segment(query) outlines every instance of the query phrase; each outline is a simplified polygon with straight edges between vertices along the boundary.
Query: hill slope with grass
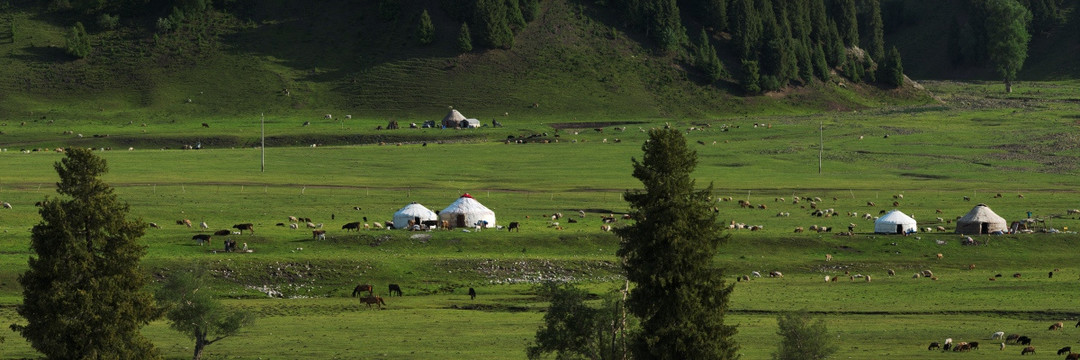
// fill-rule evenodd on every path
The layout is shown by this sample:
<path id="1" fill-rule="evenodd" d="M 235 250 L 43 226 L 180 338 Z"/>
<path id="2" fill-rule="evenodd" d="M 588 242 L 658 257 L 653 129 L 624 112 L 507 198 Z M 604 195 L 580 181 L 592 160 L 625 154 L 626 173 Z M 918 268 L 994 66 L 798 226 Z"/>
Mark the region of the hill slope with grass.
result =
<path id="1" fill-rule="evenodd" d="M 688 68 L 680 54 L 660 54 L 639 31 L 625 29 L 613 9 L 569 0 L 543 1 L 536 19 L 518 31 L 513 48 L 489 50 L 480 48 L 462 55 L 457 49 L 458 22 L 436 1 L 408 2 L 393 19 L 380 15 L 377 2 L 322 1 L 316 2 L 228 2 L 225 8 L 191 21 L 194 25 L 166 33 L 154 31 L 153 19 L 168 16 L 166 7 L 146 14 L 118 14 L 121 26 L 112 31 L 72 11 L 51 10 L 27 1 L 5 7 L 0 26 L 9 34 L 0 40 L 0 116 L 10 122 L 62 118 L 140 123 L 163 123 L 257 117 L 260 113 L 275 117 L 309 117 L 327 114 L 409 121 L 441 118 L 449 105 L 461 109 L 468 117 L 517 116 L 543 121 L 591 121 L 597 119 L 717 118 L 750 114 L 801 113 L 831 109 L 851 109 L 927 101 L 927 96 L 913 89 L 890 90 L 871 85 L 853 85 L 838 76 L 762 96 L 743 96 L 736 91 L 736 76 L 731 74 L 715 84 L 704 84 L 696 70 Z M 88 57 L 78 60 L 65 53 L 65 34 L 77 19 L 87 23 L 93 49 Z M 420 12 L 428 9 L 435 27 L 435 42 L 420 46 L 415 35 Z M 732 73 L 739 70 L 734 57 L 721 51 L 720 56 Z"/>

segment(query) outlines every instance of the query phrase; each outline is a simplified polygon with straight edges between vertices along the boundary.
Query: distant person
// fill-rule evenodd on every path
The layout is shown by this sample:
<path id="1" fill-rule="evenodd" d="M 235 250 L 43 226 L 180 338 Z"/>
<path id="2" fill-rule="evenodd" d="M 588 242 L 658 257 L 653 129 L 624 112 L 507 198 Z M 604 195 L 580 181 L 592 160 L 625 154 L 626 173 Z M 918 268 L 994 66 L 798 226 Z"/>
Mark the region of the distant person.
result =
<path id="1" fill-rule="evenodd" d="M 470 287 L 468 293 L 471 299 L 474 300 L 476 296 L 476 290 L 475 292 L 474 288 Z"/>

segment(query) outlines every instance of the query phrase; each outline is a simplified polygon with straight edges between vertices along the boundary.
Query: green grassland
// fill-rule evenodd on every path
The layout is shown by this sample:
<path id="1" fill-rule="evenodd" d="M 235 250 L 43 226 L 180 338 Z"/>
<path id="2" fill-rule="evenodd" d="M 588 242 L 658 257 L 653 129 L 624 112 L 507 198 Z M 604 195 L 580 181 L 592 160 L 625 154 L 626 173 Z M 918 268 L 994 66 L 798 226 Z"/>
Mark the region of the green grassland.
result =
<path id="1" fill-rule="evenodd" d="M 996 359 L 1017 357 L 1019 346 L 999 352 L 988 336 L 996 330 L 1030 335 L 1042 356 L 1077 341 L 1076 283 L 1080 277 L 1076 256 L 1080 219 L 1065 212 L 1078 207 L 1078 82 L 1022 83 L 1008 96 L 994 83 L 924 82 L 924 86 L 942 102 L 838 112 L 674 120 L 596 117 L 569 124 L 500 117 L 506 127 L 463 130 L 409 129 L 375 131 L 380 119 L 328 120 L 303 127 L 279 117 L 267 117 L 267 136 L 292 136 L 299 144 L 279 143 L 265 149 L 265 171 L 260 171 L 258 118 L 233 119 L 202 128 L 198 116 L 145 127 L 110 121 L 42 120 L 2 127 L 0 197 L 14 208 L 0 210 L 0 324 L 21 321 L 13 310 L 22 297 L 16 279 L 29 257 L 29 228 L 39 221 L 34 203 L 56 194 L 53 164 L 64 155 L 47 149 L 72 145 L 100 148 L 111 170 L 104 178 L 131 207 L 131 215 L 162 226 L 146 230 L 144 266 L 156 282 L 174 270 L 194 266 L 212 270 L 215 292 L 230 305 L 250 309 L 262 317 L 239 335 L 207 348 L 212 358 L 274 358 L 522 358 L 546 307 L 532 287 L 541 280 L 572 281 L 603 297 L 620 285 L 616 236 L 600 230 L 600 216 L 628 211 L 621 192 L 640 186 L 631 174 L 631 159 L 640 158 L 645 129 L 668 126 L 686 130 L 688 142 L 698 153 L 697 186 L 713 185 L 718 221 L 763 225 L 763 231 L 735 230 L 714 260 L 731 280 L 754 271 L 784 271 L 784 279 L 755 278 L 735 285 L 728 322 L 738 325 L 742 358 L 765 359 L 777 347 L 775 312 L 803 308 L 824 316 L 844 358 L 944 359 L 958 356 L 924 350 L 931 340 L 981 341 L 983 349 L 962 356 Z M 414 200 L 438 211 L 467 191 L 496 212 L 499 224 L 520 221 L 523 231 L 346 232 L 339 227 L 350 221 L 386 222 L 397 209 Z M 871 234 L 873 222 L 861 216 L 895 208 L 919 219 L 921 227 L 946 226 L 977 203 L 986 203 L 1008 220 L 1023 219 L 1028 211 L 1062 232 L 975 237 L 981 246 L 962 246 L 959 234 L 933 232 L 904 237 Z M 389 298 L 387 310 L 361 308 L 348 295 L 357 282 L 403 285 L 406 296 Z M 192 235 L 254 222 L 256 233 L 228 236 L 254 249 L 251 253 L 223 253 L 219 236 L 208 246 L 195 245 Z M 158 320 L 144 330 L 169 358 L 188 358 L 191 344 Z M 37 356 L 17 334 L 4 330 L 0 359 Z M 314 241 L 309 230 L 278 227 L 290 216 L 308 217 L 328 230 L 327 241 Z M 808 200 L 793 204 L 793 197 L 820 198 L 817 207 L 835 209 L 836 217 L 813 217 Z M 793 233 L 794 227 L 814 225 L 836 227 L 829 233 Z M 505 138 L 529 135 L 549 141 L 507 145 Z M 208 231 L 175 224 L 178 218 L 209 223 Z M 939 280 L 910 278 L 921 270 L 932 270 Z M 177 150 L 191 141 L 203 141 L 203 150 Z M 849 274 L 872 275 L 873 282 L 849 280 Z M 1047 325 L 1066 320 L 1065 330 L 1050 332 Z M 549 216 L 558 211 L 566 215 L 555 228 Z M 851 223 L 856 224 L 855 236 L 838 236 Z M 740 208 L 731 198 L 766 207 Z M 469 286 L 481 293 L 475 301 L 467 298 Z M 824 275 L 842 277 L 838 283 L 823 283 Z"/>

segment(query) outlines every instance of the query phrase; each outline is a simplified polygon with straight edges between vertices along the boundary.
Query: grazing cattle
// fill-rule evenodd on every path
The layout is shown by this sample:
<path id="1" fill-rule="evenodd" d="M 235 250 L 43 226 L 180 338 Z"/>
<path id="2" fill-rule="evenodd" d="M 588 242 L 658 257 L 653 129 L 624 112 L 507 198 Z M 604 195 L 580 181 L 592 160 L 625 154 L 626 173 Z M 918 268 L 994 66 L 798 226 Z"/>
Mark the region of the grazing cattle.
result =
<path id="1" fill-rule="evenodd" d="M 1022 277 L 1021 273 L 1014 273 L 1013 276 L 1015 278 L 1020 278 Z"/>
<path id="2" fill-rule="evenodd" d="M 923 270 L 921 274 L 922 274 L 923 277 L 932 277 L 934 276 L 932 272 L 933 271 L 927 270 Z"/>
<path id="3" fill-rule="evenodd" d="M 508 230 L 508 232 L 516 230 L 519 232 L 520 232 L 520 226 L 519 222 L 510 222 L 507 228 Z"/>
<path id="4" fill-rule="evenodd" d="M 153 222 L 151 222 L 150 224 L 149 222 L 149 227 L 153 228 L 157 228 L 160 229 L 160 226 L 157 224 Z"/>
<path id="5" fill-rule="evenodd" d="M 388 288 L 389 290 L 389 296 L 394 296 L 395 292 L 398 296 L 403 296 L 402 291 L 399 285 L 397 284 L 389 284 Z"/>
<path id="6" fill-rule="evenodd" d="M 373 286 L 369 284 L 359 284 L 353 289 L 355 290 L 351 293 L 353 297 L 357 297 L 363 292 L 368 292 L 369 296 L 374 294 L 373 293 Z"/>
<path id="7" fill-rule="evenodd" d="M 783 274 L 781 272 L 777 271 L 770 271 L 769 276 L 769 277 L 782 278 L 783 278 Z"/>
<path id="8" fill-rule="evenodd" d="M 204 122 L 203 124 L 202 122 L 202 127 L 207 128 L 211 127 L 210 126 L 209 124 Z"/>
<path id="9" fill-rule="evenodd" d="M 241 224 L 237 224 L 233 225 L 233 228 L 236 229 L 242 234 L 244 230 L 248 230 L 249 234 L 253 235 L 254 231 L 253 230 L 253 224 L 251 223 L 245 223 Z"/>
<path id="10" fill-rule="evenodd" d="M 1057 351 L 1057 355 L 1061 355 L 1066 354 L 1071 352 L 1071 347 L 1067 346 L 1062 348 Z"/>
<path id="11" fill-rule="evenodd" d="M 468 291 L 468 296 L 469 294 L 470 298 L 474 300 L 476 296 L 476 290 L 475 292 L 474 288 L 470 287 Z"/>
<path id="12" fill-rule="evenodd" d="M 827 262 L 832 260 L 833 258 L 834 257 L 830 254 L 826 254 L 825 257 L 825 259 Z"/>
<path id="13" fill-rule="evenodd" d="M 360 297 L 360 302 L 367 304 L 369 310 L 373 304 L 378 306 L 381 311 L 383 305 L 387 305 L 386 304 L 383 299 L 379 296 L 369 296 L 365 297 Z"/>
<path id="14" fill-rule="evenodd" d="M 942 348 L 943 351 L 949 351 L 951 349 L 952 345 L 951 343 L 945 343 Z"/>
<path id="15" fill-rule="evenodd" d="M 197 234 L 192 237 L 192 240 L 196 240 L 201 247 L 204 243 L 204 242 L 209 244 L 210 240 L 211 240 L 211 236 L 207 234 Z"/>
<path id="16" fill-rule="evenodd" d="M 299 219 L 297 217 L 293 216 L 289 216 L 288 218 L 290 222 L 299 222 Z"/>
<path id="17" fill-rule="evenodd" d="M 1022 350 L 1021 355 L 1027 355 L 1028 353 L 1035 354 L 1035 348 L 1032 346 L 1027 346 Z"/>
<path id="18" fill-rule="evenodd" d="M 203 229 L 208 229 L 208 224 L 205 222 L 201 222 L 200 224 L 200 228 Z"/>
<path id="19" fill-rule="evenodd" d="M 1017 343 L 1018 343 L 1022 345 L 1030 345 L 1032 339 L 1026 336 L 1021 336 L 1017 339 Z"/>
<path id="20" fill-rule="evenodd" d="M 996 332 L 991 335 L 991 340 L 997 339 L 1001 339 L 1005 336 L 1004 332 L 1000 331 Z"/>
<path id="21" fill-rule="evenodd" d="M 190 228 L 192 225 L 191 221 L 187 219 L 180 219 L 182 220 L 177 220 L 177 225 L 185 225 Z"/>
<path id="22" fill-rule="evenodd" d="M 3 202 L 2 204 L 3 208 L 8 209 L 12 209 L 12 205 L 11 204 L 7 202 Z"/>
<path id="23" fill-rule="evenodd" d="M 1065 360 L 1080 360 L 1080 353 L 1074 353 L 1070 352 L 1066 357 Z"/>
<path id="24" fill-rule="evenodd" d="M 977 350 L 979 346 L 979 343 L 977 342 L 969 342 L 967 344 L 970 350 Z"/>
<path id="25" fill-rule="evenodd" d="M 607 232 L 612 230 L 612 227 L 609 225 L 602 225 L 601 228 L 601 230 Z"/>
<path id="26" fill-rule="evenodd" d="M 311 222 L 307 222 L 306 225 L 309 228 L 313 228 L 311 229 L 317 228 L 316 224 L 315 224 Z"/>
<path id="27" fill-rule="evenodd" d="M 943 254 L 942 253 L 938 253 L 936 256 L 938 260 L 942 259 L 943 258 Z"/>
<path id="28" fill-rule="evenodd" d="M 1063 328 L 1063 324 L 1062 322 L 1058 322 L 1054 324 L 1052 324 L 1049 328 L 1049 330 L 1053 331 L 1054 330 L 1059 330 Z"/>
<path id="29" fill-rule="evenodd" d="M 292 223 L 289 225 L 290 229 L 298 229 L 298 224 L 296 223 Z"/>
<path id="30" fill-rule="evenodd" d="M 937 342 L 931 342 L 927 349 L 928 350 L 940 349 L 941 347 L 941 345 Z"/>
<path id="31" fill-rule="evenodd" d="M 887 273 L 889 276 L 893 276 L 895 275 L 895 271 L 892 269 L 887 269 Z"/>
<path id="32" fill-rule="evenodd" d="M 829 275 L 825 275 L 824 280 L 827 283 L 831 281 L 831 277 Z"/>
<path id="33" fill-rule="evenodd" d="M 224 229 L 223 230 L 219 230 L 215 232 L 214 231 L 214 235 L 221 236 L 225 236 L 230 234 L 231 232 L 230 230 Z"/>
<path id="34" fill-rule="evenodd" d="M 354 230 L 359 231 L 361 224 L 360 222 L 351 222 L 342 226 L 342 230 L 343 229 L 347 231 Z"/>
<path id="35" fill-rule="evenodd" d="M 1076 327 L 1080 327 L 1080 321 L 1078 321 L 1076 325 L 1075 324 L 1074 328 Z"/>
<path id="36" fill-rule="evenodd" d="M 1014 343 L 1019 339 L 1020 335 L 1018 334 L 1011 334 L 1006 337 L 1006 343 Z"/>
<path id="37" fill-rule="evenodd" d="M 325 240 L 325 237 L 326 231 L 321 229 L 317 229 L 312 231 L 313 235 L 313 238 L 319 240 Z"/>

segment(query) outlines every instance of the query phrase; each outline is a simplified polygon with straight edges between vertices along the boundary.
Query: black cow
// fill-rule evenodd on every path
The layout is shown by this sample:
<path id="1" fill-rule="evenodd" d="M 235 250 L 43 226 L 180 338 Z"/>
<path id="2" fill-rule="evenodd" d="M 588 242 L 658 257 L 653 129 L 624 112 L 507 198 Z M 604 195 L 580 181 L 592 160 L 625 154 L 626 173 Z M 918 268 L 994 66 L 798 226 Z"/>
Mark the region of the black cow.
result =
<path id="1" fill-rule="evenodd" d="M 927 351 L 928 350 L 940 349 L 941 345 L 937 342 L 932 342 L 928 347 Z"/>
<path id="2" fill-rule="evenodd" d="M 253 224 L 251 223 L 245 223 L 243 224 L 237 224 L 233 225 L 233 228 L 238 230 L 242 233 L 244 230 L 248 230 L 252 236 L 254 232 L 253 229 Z"/>
<path id="3" fill-rule="evenodd" d="M 1032 340 L 1029 337 L 1025 336 L 1021 336 L 1017 339 L 1017 343 L 1018 343 L 1022 345 L 1030 345 Z"/>
<path id="4" fill-rule="evenodd" d="M 359 230 L 361 223 L 359 222 L 351 222 L 342 226 L 342 229 L 345 229 L 346 231 L 353 230 L 359 231 Z"/>
<path id="5" fill-rule="evenodd" d="M 388 289 L 389 287 L 389 296 L 394 296 L 395 292 L 398 296 L 403 296 L 402 291 L 399 285 L 397 284 L 389 284 Z"/>
<path id="6" fill-rule="evenodd" d="M 468 293 L 470 297 L 470 298 L 474 300 L 476 296 L 476 292 L 474 289 L 470 287 Z"/>
<path id="7" fill-rule="evenodd" d="M 1070 353 L 1071 351 L 1071 347 L 1067 347 L 1069 346 L 1065 347 L 1064 347 L 1058 350 L 1057 355 L 1061 355 Z"/>
<path id="8" fill-rule="evenodd" d="M 517 230 L 519 233 L 520 231 L 520 227 L 519 222 L 510 222 L 507 228 L 509 233 L 509 231 Z"/>
<path id="9" fill-rule="evenodd" d="M 226 229 L 222 229 L 224 230 L 219 230 L 214 233 L 214 235 L 221 236 L 226 236 L 231 234 L 231 231 Z"/>
<path id="10" fill-rule="evenodd" d="M 209 243 L 211 239 L 211 235 L 205 234 L 197 234 L 192 237 L 192 240 L 197 240 L 199 244 L 199 245 L 203 245 L 204 242 Z"/>
<path id="11" fill-rule="evenodd" d="M 979 342 L 968 342 L 969 349 L 972 350 L 977 350 L 979 346 Z"/>

